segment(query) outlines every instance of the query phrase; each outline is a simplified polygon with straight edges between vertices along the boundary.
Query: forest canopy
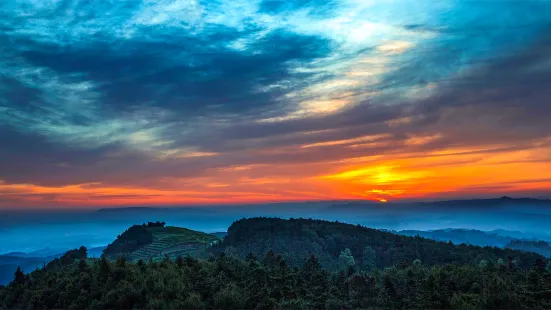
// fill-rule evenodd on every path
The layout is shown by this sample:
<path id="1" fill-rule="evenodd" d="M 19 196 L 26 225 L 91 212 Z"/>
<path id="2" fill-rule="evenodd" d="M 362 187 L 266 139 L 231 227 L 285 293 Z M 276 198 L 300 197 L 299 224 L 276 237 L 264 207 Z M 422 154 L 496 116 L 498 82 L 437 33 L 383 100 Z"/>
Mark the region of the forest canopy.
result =
<path id="1" fill-rule="evenodd" d="M 47 308 L 96 309 L 131 308 L 164 309 L 348 309 L 371 308 L 433 309 L 549 309 L 551 305 L 551 264 L 540 255 L 505 249 L 460 246 L 414 237 L 399 236 L 363 227 L 333 222 L 310 220 L 289 220 L 257 218 L 234 222 L 222 243 L 211 245 L 203 258 L 187 256 L 169 257 L 129 262 L 123 254 L 114 259 L 104 256 L 99 259 L 88 259 L 86 247 L 73 250 L 28 275 L 17 269 L 13 280 L 7 287 L 0 287 L 0 309 L 20 308 L 25 309 Z M 145 226 L 138 225 L 123 234 L 126 238 Z M 134 235 L 142 237 L 142 232 Z"/>

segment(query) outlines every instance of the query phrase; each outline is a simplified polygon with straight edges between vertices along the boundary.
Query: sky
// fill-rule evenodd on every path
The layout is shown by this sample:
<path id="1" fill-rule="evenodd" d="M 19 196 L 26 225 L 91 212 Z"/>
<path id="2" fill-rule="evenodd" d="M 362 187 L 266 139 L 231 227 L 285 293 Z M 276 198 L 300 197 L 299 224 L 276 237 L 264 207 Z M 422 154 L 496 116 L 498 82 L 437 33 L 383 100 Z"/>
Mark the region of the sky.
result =
<path id="1" fill-rule="evenodd" d="M 137 0 L 133 1 L 35 0 L 0 1 L 0 208 L 30 208 L 55 207 L 78 208 L 113 206 L 210 204 L 352 199 L 383 201 L 430 200 L 464 197 L 526 196 L 551 198 L 551 1 L 540 0 L 323 0 Z"/>

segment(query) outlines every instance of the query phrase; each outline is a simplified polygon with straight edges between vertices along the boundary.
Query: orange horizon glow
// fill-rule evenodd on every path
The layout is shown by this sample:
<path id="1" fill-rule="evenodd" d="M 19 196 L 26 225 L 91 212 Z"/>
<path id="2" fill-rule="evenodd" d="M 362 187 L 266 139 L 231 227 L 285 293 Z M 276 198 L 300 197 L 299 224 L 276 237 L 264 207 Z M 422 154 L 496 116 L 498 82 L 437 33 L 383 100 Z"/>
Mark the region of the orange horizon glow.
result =
<path id="1" fill-rule="evenodd" d="M 538 159 L 549 152 L 550 148 L 536 148 L 518 151 L 485 152 L 478 149 L 444 149 L 423 154 L 403 154 L 388 156 L 350 158 L 339 163 L 318 163 L 272 166 L 266 165 L 237 166 L 218 169 L 207 175 L 192 179 L 171 179 L 153 180 L 146 186 L 107 185 L 100 182 L 59 186 L 44 186 L 33 184 L 12 184 L 0 181 L 0 195 L 4 200 L 0 207 L 27 206 L 114 206 L 137 205 L 198 205 L 337 200 L 364 200 L 384 203 L 388 201 L 435 199 L 441 197 L 505 195 L 516 193 L 546 192 L 551 186 L 551 178 L 545 176 L 544 171 L 551 171 L 550 163 Z"/>

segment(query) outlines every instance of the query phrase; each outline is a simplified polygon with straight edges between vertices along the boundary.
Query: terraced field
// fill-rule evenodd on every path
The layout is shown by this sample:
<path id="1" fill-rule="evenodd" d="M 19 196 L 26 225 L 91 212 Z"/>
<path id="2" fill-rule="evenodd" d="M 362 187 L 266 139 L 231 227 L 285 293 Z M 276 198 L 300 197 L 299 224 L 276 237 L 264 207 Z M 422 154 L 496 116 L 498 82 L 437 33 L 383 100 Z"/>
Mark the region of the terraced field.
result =
<path id="1" fill-rule="evenodd" d="M 175 258 L 180 255 L 183 256 L 187 255 L 196 256 L 200 251 L 205 250 L 207 246 L 220 240 L 217 237 L 200 232 L 178 227 L 168 226 L 170 227 L 160 227 L 150 228 L 153 235 L 153 242 L 139 249 L 128 256 L 128 259 L 132 261 L 153 259 L 159 259 L 167 255 L 171 258 Z"/>

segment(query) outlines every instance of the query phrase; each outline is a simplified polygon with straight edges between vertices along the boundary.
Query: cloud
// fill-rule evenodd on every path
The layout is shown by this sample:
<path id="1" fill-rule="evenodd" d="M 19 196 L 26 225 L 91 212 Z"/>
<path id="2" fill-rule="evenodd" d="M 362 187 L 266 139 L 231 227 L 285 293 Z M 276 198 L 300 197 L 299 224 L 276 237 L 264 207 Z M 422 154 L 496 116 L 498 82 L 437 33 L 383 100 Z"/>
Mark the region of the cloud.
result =
<path id="1" fill-rule="evenodd" d="M 510 157 L 509 164 L 540 168 L 548 162 L 534 153 L 548 154 L 551 129 L 547 117 L 550 78 L 549 1 L 472 3 L 463 1 L 306 1 L 209 1 L 187 0 L 86 2 L 71 0 L 23 0 L 0 3 L 0 166 L 0 178 L 10 185 L 25 184 L 56 187 L 94 182 L 118 188 L 185 186 L 179 180 L 203 179 L 214 188 L 224 189 L 216 197 L 237 197 L 237 192 L 269 193 L 270 197 L 308 197 L 288 192 L 294 180 L 301 180 L 300 193 L 328 191 L 321 176 L 373 169 L 356 165 L 392 166 L 394 160 L 405 160 L 400 177 L 419 175 L 417 170 L 432 172 L 413 179 L 420 184 L 429 180 L 433 170 L 464 163 L 480 164 L 480 151 L 494 158 L 484 163 L 494 168 Z M 405 195 L 407 188 L 369 188 L 369 184 L 356 184 L 353 193 Z M 330 183 L 339 197 L 351 197 L 343 184 Z M 423 157 L 447 157 L 444 161 L 423 166 Z M 514 182 L 502 174 L 498 180 L 480 166 L 487 180 Z M 447 177 L 463 178 L 455 169 Z M 466 183 L 461 186 L 487 186 Z M 524 174 L 532 176 L 531 167 Z"/>

